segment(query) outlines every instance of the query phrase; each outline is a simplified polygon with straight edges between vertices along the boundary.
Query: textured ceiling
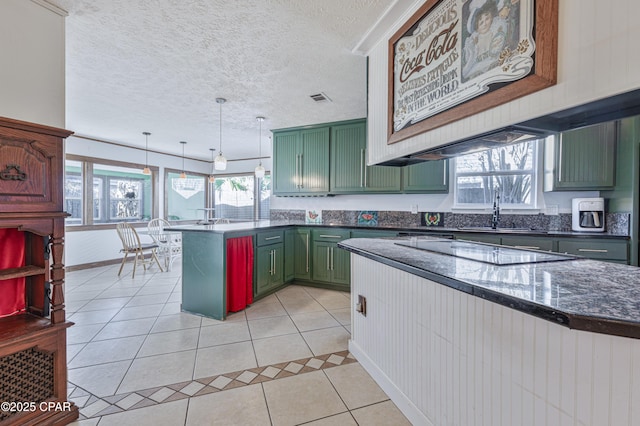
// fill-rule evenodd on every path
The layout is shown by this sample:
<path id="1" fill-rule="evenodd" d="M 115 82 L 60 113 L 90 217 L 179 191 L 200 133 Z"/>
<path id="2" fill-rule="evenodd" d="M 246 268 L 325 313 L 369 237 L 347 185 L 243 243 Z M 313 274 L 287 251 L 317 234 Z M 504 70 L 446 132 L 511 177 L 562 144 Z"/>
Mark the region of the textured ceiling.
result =
<path id="1" fill-rule="evenodd" d="M 206 159 L 211 159 L 210 148 L 219 148 L 220 109 L 214 98 L 221 97 L 228 99 L 222 107 L 222 150 L 228 159 L 258 157 L 258 124 L 254 117 L 263 115 L 262 155 L 270 154 L 269 129 L 288 127 L 356 118 L 366 117 L 366 58 L 351 52 L 367 32 L 395 1 L 379 0 L 48 0 L 69 13 L 66 19 L 66 127 L 82 136 L 144 147 L 143 131 L 150 131 L 149 149 L 181 155 L 181 140 L 187 141 L 185 156 Z M 309 96 L 323 91 L 332 101 L 316 103 Z"/>

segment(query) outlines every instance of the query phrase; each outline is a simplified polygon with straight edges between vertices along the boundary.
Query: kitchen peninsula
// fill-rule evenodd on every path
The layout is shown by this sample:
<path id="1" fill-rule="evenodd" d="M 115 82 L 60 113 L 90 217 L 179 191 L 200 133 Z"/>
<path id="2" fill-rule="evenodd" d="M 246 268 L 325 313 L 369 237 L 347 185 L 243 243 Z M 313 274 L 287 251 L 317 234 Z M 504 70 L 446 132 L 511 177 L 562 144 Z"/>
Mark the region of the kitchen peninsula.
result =
<path id="1" fill-rule="evenodd" d="M 538 424 L 631 425 L 640 423 L 640 409 L 635 403 L 640 397 L 640 277 L 637 268 L 581 258 L 570 258 L 539 263 L 495 264 L 434 252 L 416 248 L 425 241 L 453 244 L 457 242 L 420 238 L 398 239 L 349 239 L 338 245 L 351 252 L 352 300 L 362 312 L 353 312 L 350 350 L 413 424 Z"/>

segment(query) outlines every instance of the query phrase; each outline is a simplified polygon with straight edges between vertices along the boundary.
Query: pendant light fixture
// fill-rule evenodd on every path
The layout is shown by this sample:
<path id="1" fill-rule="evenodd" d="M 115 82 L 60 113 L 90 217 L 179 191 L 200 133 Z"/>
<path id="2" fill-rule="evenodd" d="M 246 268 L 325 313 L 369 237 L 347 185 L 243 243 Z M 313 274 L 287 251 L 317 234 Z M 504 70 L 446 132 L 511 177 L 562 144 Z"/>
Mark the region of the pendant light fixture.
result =
<path id="1" fill-rule="evenodd" d="M 227 164 L 227 159 L 223 156 L 222 149 L 222 106 L 227 100 L 223 98 L 216 98 L 216 102 L 220 105 L 220 147 L 218 155 L 215 159 L 214 164 L 215 170 L 226 170 Z"/>
<path id="2" fill-rule="evenodd" d="M 180 178 L 182 179 L 186 179 L 185 166 L 184 168 L 185 153 L 184 155 L 185 146 L 187 142 L 185 141 L 180 141 L 180 144 L 182 144 L 182 173 L 180 174 Z"/>
<path id="3" fill-rule="evenodd" d="M 255 177 L 260 179 L 264 177 L 265 175 L 265 169 L 262 165 L 261 158 L 262 160 L 261 151 L 261 125 L 265 118 L 261 116 L 259 116 L 255 118 L 259 123 L 259 135 L 258 139 L 259 147 L 259 164 L 255 169 Z"/>
<path id="4" fill-rule="evenodd" d="M 211 154 L 212 163 L 211 164 L 211 172 L 209 176 L 209 183 L 213 184 L 215 182 L 214 169 L 214 154 L 215 148 L 210 148 Z"/>
<path id="5" fill-rule="evenodd" d="M 142 173 L 146 175 L 150 175 L 151 173 L 150 169 L 148 165 L 148 136 L 152 134 L 151 133 L 146 131 L 141 134 L 145 135 L 145 166 L 142 172 Z"/>

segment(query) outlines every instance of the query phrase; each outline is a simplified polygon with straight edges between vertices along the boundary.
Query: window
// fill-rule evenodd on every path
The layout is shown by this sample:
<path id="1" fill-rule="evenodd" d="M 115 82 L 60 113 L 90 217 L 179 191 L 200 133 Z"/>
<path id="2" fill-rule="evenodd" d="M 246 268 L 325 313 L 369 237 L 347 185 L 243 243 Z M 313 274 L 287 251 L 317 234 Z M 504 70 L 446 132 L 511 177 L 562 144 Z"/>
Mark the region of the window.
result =
<path id="1" fill-rule="evenodd" d="M 255 179 L 255 175 L 249 175 L 225 176 L 215 178 L 214 189 L 214 197 L 215 217 L 244 220 L 265 219 L 269 219 L 270 199 L 270 193 L 271 177 L 267 174 L 263 179 Z"/>
<path id="2" fill-rule="evenodd" d="M 65 207 L 65 211 L 71 215 L 66 218 L 66 224 L 70 225 L 73 224 L 77 225 L 82 224 L 83 216 L 83 189 L 82 166 L 82 162 L 78 161 L 73 161 L 67 160 L 65 170 L 65 183 L 64 187 Z"/>
<path id="3" fill-rule="evenodd" d="M 165 183 L 166 201 L 167 210 L 164 215 L 169 221 L 184 220 L 201 220 L 207 217 L 205 209 L 207 205 L 206 198 L 206 175 L 187 174 L 185 178 L 180 178 L 180 172 L 172 171 L 167 171 Z"/>
<path id="4" fill-rule="evenodd" d="M 537 157 L 538 141 L 529 141 L 462 156 L 455 157 L 455 207 L 462 208 L 485 208 L 493 204 L 494 194 L 499 194 L 501 208 L 536 208 L 536 185 Z"/>
<path id="5" fill-rule="evenodd" d="M 123 163 L 111 162 L 107 164 L 90 158 L 67 158 L 65 165 L 65 207 L 67 212 L 72 215 L 66 219 L 66 225 L 87 225 L 113 223 L 125 221 L 147 221 L 151 219 L 154 204 L 153 199 L 152 175 L 144 175 L 139 167 Z M 91 184 L 92 191 L 83 190 Z M 84 212 L 89 212 L 90 218 L 85 217 Z"/>

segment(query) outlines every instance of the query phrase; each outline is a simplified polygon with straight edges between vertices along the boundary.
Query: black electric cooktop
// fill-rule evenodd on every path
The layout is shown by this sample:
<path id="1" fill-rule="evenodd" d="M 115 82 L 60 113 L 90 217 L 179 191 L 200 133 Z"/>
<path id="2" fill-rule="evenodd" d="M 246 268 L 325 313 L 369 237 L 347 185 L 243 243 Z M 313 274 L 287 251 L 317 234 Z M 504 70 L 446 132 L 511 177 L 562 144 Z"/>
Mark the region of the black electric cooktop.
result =
<path id="1" fill-rule="evenodd" d="M 495 265 L 511 265 L 528 264 L 572 260 L 579 259 L 577 257 L 565 254 L 537 251 L 501 246 L 484 243 L 472 242 L 457 240 L 408 240 L 406 241 L 396 242 L 395 244 L 435 253 L 442 254 Z"/>

